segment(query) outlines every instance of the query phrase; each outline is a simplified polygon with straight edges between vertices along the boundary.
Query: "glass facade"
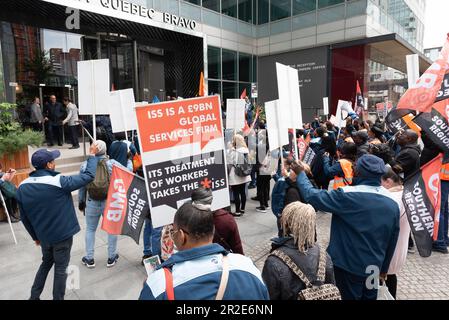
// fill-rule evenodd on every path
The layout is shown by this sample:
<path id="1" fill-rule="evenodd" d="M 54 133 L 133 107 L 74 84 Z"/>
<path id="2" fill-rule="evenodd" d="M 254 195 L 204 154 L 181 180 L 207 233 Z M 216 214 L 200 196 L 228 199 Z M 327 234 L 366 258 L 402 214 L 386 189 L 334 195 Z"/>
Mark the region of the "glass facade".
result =
<path id="1" fill-rule="evenodd" d="M 250 96 L 251 88 L 251 83 L 257 81 L 257 57 L 249 54 L 209 46 L 208 49 L 208 87 L 209 94 L 220 94 L 223 100 L 239 98 L 244 89 L 248 90 L 246 95 Z"/>
<path id="2" fill-rule="evenodd" d="M 391 33 L 396 33 L 420 51 L 423 51 L 424 23 L 416 13 L 416 10 L 424 12 L 426 3 L 422 0 L 281 0 L 188 0 L 182 1 L 197 5 L 198 10 L 188 9 L 181 5 L 182 12 L 180 14 L 191 18 L 200 19 L 206 24 L 252 37 L 265 37 L 286 32 L 292 32 L 296 30 L 313 26 L 342 20 L 360 15 L 368 15 L 375 22 L 384 27 Z M 237 21 L 249 24 L 237 26 Z M 258 26 L 255 30 L 251 31 L 251 25 Z M 169 11 L 176 10 L 170 6 Z M 201 11 L 201 6 L 206 9 Z"/>

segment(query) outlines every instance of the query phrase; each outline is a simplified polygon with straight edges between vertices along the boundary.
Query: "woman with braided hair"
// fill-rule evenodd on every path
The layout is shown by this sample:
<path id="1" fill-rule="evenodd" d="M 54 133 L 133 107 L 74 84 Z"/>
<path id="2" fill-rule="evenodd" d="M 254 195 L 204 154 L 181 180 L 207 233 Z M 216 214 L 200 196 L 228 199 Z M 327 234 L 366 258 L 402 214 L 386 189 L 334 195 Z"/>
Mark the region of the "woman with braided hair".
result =
<path id="1" fill-rule="evenodd" d="M 281 222 L 284 233 L 284 238 L 272 249 L 281 252 L 290 258 L 311 282 L 317 278 L 317 274 L 320 257 L 320 246 L 315 242 L 316 224 L 316 212 L 312 206 L 298 201 L 291 203 L 285 207 L 282 213 Z M 306 288 L 304 282 L 279 258 L 273 255 L 269 255 L 266 261 L 263 269 L 262 276 L 269 292 L 271 300 L 296 300 L 299 292 Z M 330 256 L 326 253 L 326 262 L 325 283 L 335 284 L 333 266 Z"/>

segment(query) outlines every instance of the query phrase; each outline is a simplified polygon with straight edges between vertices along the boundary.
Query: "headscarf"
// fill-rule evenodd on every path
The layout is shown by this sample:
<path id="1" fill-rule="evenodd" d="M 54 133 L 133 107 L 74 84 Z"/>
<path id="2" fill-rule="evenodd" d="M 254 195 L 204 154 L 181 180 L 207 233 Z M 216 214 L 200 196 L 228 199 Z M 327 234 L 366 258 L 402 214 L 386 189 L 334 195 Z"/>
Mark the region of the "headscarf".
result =
<path id="1" fill-rule="evenodd" d="M 109 153 L 110 158 L 120 163 L 122 166 L 127 167 L 128 159 L 128 148 L 126 144 L 126 143 L 119 141 L 115 141 L 111 144 L 110 148 Z"/>

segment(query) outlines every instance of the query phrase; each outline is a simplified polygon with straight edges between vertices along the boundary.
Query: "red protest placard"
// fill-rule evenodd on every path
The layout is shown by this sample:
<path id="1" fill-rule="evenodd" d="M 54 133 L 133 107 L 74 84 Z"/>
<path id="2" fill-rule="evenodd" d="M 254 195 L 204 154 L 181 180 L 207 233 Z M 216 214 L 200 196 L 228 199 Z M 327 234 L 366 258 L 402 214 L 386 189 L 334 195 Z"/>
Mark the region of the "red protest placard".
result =
<path id="1" fill-rule="evenodd" d="M 179 100 L 154 104 L 144 107 L 140 107 L 136 109 L 137 118 L 143 151 L 143 153 L 197 142 L 201 144 L 201 150 L 208 143 L 211 137 L 216 138 L 223 136 L 222 131 L 219 98 L 218 96 L 209 96 L 200 98 L 185 100 Z"/>

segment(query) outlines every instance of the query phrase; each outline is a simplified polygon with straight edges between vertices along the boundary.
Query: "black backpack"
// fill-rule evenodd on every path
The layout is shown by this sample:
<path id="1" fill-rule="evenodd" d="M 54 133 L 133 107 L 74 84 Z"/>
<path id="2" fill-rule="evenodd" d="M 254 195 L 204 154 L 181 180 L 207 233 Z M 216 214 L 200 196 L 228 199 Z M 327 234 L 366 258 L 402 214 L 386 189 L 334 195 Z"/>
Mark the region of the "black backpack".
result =
<path id="1" fill-rule="evenodd" d="M 237 162 L 237 164 L 234 164 L 235 170 L 235 174 L 240 177 L 245 177 L 251 175 L 252 170 L 252 166 L 249 162 L 248 158 L 248 154 L 242 154 L 238 153 Z"/>

